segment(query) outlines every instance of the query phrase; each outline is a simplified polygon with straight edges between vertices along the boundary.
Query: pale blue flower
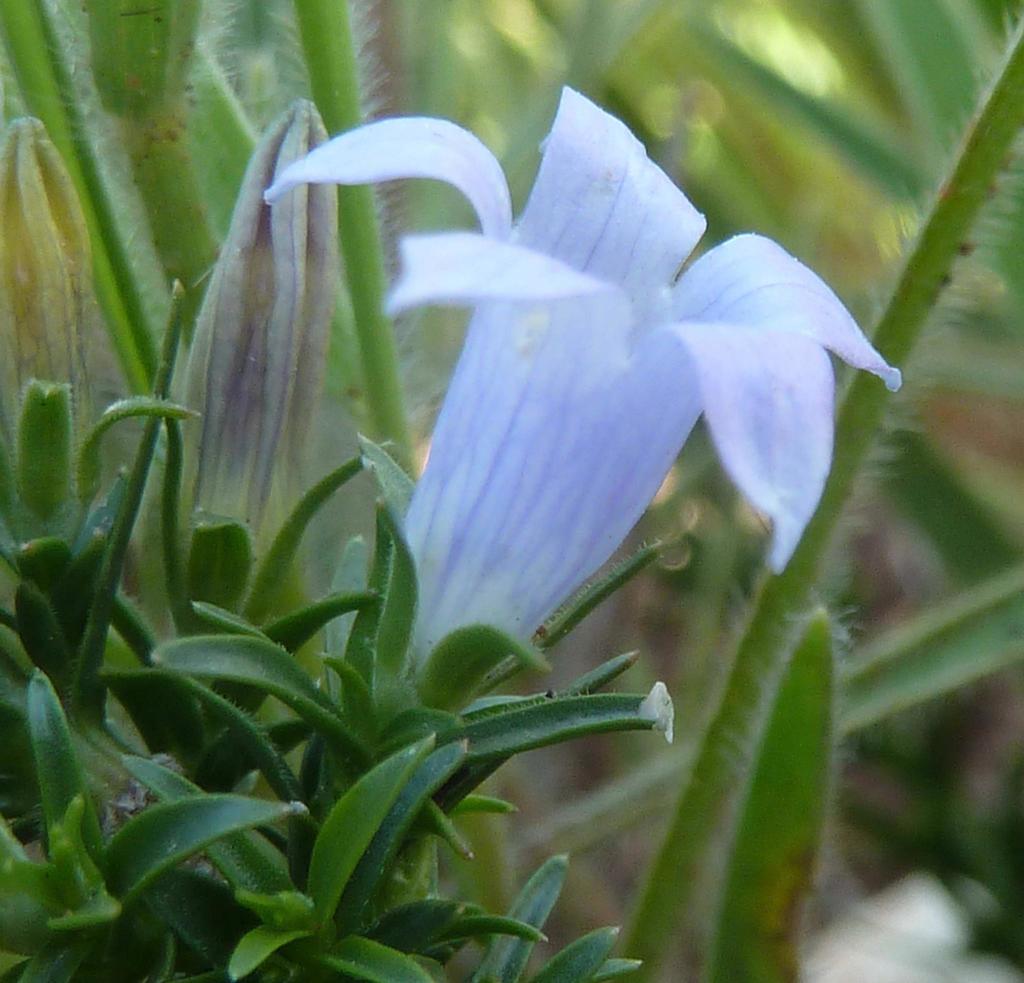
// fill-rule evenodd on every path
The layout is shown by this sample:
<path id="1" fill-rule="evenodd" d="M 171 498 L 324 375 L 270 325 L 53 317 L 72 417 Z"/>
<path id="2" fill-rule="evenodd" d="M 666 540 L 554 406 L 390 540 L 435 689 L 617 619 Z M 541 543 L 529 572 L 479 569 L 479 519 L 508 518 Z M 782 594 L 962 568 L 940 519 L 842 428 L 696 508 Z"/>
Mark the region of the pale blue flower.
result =
<path id="1" fill-rule="evenodd" d="M 702 412 L 725 468 L 752 504 L 774 522 L 769 564 L 778 571 L 787 563 L 819 499 L 832 458 L 834 378 L 827 350 L 898 389 L 901 375 L 877 354 L 837 297 L 817 276 L 768 238 L 743 234 L 712 249 L 678 275 L 705 228 L 705 221 L 621 123 L 578 94 L 566 88 L 525 211 L 513 226 L 507 185 L 495 159 L 476 138 L 448 121 L 417 118 L 383 120 L 339 136 L 288 169 L 267 193 L 271 201 L 301 182 L 367 183 L 408 177 L 438 178 L 462 190 L 476 210 L 482 231 L 410 236 L 401 243 L 402 273 L 388 300 L 392 314 L 427 304 L 470 305 L 475 312 L 433 436 L 430 455 L 405 522 L 421 579 L 417 648 L 422 653 L 458 626 L 485 621 L 525 638 L 614 552 L 649 503 Z"/>

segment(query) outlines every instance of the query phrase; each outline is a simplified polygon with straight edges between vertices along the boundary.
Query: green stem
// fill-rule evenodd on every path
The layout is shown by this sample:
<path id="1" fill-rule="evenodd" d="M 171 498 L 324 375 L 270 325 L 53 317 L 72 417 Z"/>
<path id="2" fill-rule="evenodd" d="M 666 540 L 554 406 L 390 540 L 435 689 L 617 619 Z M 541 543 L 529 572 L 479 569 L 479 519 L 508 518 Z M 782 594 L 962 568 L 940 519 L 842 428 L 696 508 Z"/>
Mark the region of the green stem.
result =
<path id="1" fill-rule="evenodd" d="M 719 709 L 707 732 L 664 839 L 640 893 L 624 952 L 645 960 L 639 979 L 654 979 L 658 964 L 674 941 L 681 912 L 694 905 L 698 874 L 714 833 L 729 821 L 732 790 L 743 786 L 750 750 L 763 728 L 767 707 L 771 702 L 853 482 L 882 423 L 888 396 L 879 381 L 861 372 L 848 388 L 838 413 L 834 464 L 819 506 L 792 560 L 782 574 L 765 579 L 746 631 L 741 640 Z M 948 275 L 949 271 L 1024 121 L 1024 20 L 1014 33 L 1007 57 L 967 131 L 948 177 L 937 195 L 873 336 L 878 350 L 894 365 L 904 364 Z"/>
<path id="2" fill-rule="evenodd" d="M 339 187 L 339 232 L 367 389 L 366 400 L 376 438 L 393 440 L 404 462 L 409 461 L 411 444 L 403 402 L 394 334 L 382 308 L 385 278 L 380 230 L 371 188 L 361 187 Z M 363 122 L 359 99 L 358 68 L 355 55 L 347 0 L 295 0 L 296 16 L 302 40 L 314 100 L 330 134 L 350 129 Z"/>
<path id="3" fill-rule="evenodd" d="M 94 283 L 121 365 L 132 391 L 148 392 L 156 360 L 151 329 L 132 270 L 128 246 L 115 219 L 115 205 L 105 190 L 95 152 L 85 137 L 85 128 L 47 4 L 32 0 L 4 0 L 0 5 L 0 27 L 24 100 L 31 113 L 40 119 L 63 158 L 80 199 L 92 243 Z"/>
<path id="4" fill-rule="evenodd" d="M 187 137 L 184 99 L 179 103 L 157 105 L 144 116 L 125 116 L 120 119 L 121 132 L 131 161 L 134 179 L 145 206 L 155 247 L 169 281 L 179 280 L 187 288 L 181 314 L 188 340 L 205 289 L 206 275 L 215 261 L 217 248 L 196 178 Z"/>
<path id="5" fill-rule="evenodd" d="M 194 618 L 190 607 L 182 559 L 184 549 L 179 526 L 180 502 L 184 456 L 181 428 L 177 421 L 167 418 L 165 422 L 167 441 L 163 487 L 161 497 L 161 538 L 166 588 L 170 611 L 175 627 L 180 633 L 193 627 Z"/>
<path id="6" fill-rule="evenodd" d="M 116 603 L 116 596 L 131 536 L 139 511 L 162 423 L 162 418 L 154 417 L 147 420 L 137 454 L 97 577 L 95 597 L 90 608 L 77 660 L 72 691 L 74 708 L 97 723 L 103 718 L 104 689 L 100 676 L 107 636 Z M 181 333 L 181 285 L 176 283 L 172 292 L 172 308 L 152 392 L 157 399 L 167 397 Z"/>

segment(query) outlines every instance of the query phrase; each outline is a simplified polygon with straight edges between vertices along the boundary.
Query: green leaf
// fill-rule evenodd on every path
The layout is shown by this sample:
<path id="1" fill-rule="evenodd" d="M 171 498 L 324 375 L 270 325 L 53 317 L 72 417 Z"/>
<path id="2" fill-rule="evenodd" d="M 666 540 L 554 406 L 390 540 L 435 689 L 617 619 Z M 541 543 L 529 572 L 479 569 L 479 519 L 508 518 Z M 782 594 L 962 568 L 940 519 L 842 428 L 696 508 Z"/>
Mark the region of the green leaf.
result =
<path id="1" fill-rule="evenodd" d="M 408 955 L 369 939 L 351 935 L 338 944 L 330 955 L 321 958 L 325 964 L 356 979 L 370 983 L 434 983 L 431 975 Z"/>
<path id="2" fill-rule="evenodd" d="M 128 671 L 104 674 L 104 678 L 112 683 L 117 682 L 123 688 L 126 680 L 134 678 L 150 685 L 157 681 L 164 681 L 166 689 L 176 689 L 194 698 L 206 706 L 211 715 L 227 726 L 234 740 L 233 749 L 235 754 L 241 753 L 245 760 L 246 771 L 253 765 L 260 770 L 275 793 L 285 802 L 302 798 L 299 784 L 290 767 L 257 720 L 229 700 L 188 676 L 157 669 L 140 671 Z"/>
<path id="3" fill-rule="evenodd" d="M 143 737 L 147 748 L 152 752 L 165 751 L 172 754 L 185 765 L 192 765 L 203 751 L 207 737 L 207 727 L 200 707 L 194 696 L 167 679 L 167 673 L 148 669 L 115 670 L 109 669 L 102 673 L 103 682 L 110 689 L 127 712 Z"/>
<path id="4" fill-rule="evenodd" d="M 32 581 L 42 591 L 49 592 L 65 572 L 71 560 L 71 551 L 64 539 L 57 537 L 40 537 L 20 545 L 15 555 L 18 571 L 23 577 Z"/>
<path id="5" fill-rule="evenodd" d="M 118 918 L 122 909 L 117 901 L 104 892 L 99 892 L 90 898 L 81 906 L 75 910 L 59 917 L 54 917 L 47 920 L 47 927 L 55 931 L 68 931 L 77 932 L 109 924 Z"/>
<path id="6" fill-rule="evenodd" d="M 300 930 L 282 931 L 261 925 L 247 932 L 238 943 L 228 963 L 227 971 L 231 980 L 240 980 L 252 973 L 280 948 L 297 939 L 307 937 L 313 933 L 308 930 Z"/>
<path id="7" fill-rule="evenodd" d="M 516 639 L 497 628 L 488 625 L 476 624 L 460 627 L 443 638 L 430 653 L 418 676 L 417 687 L 422 701 L 429 706 L 445 709 L 453 709 L 463 705 L 479 690 L 489 674 L 500 666 L 511 656 L 519 667 L 543 672 L 550 671 L 550 667 L 542 655 L 530 645 Z"/>
<path id="8" fill-rule="evenodd" d="M 331 592 L 335 594 L 349 594 L 363 591 L 366 585 L 368 562 L 368 551 L 365 539 L 361 536 L 353 536 L 345 545 L 330 585 Z M 340 655 L 344 652 L 350 631 L 356 616 L 354 613 L 335 620 L 326 626 L 326 651 Z"/>
<path id="9" fill-rule="evenodd" d="M 256 832 L 242 832 L 229 835 L 207 846 L 206 852 L 212 862 L 233 888 L 269 894 L 293 889 L 282 855 Z M 130 773 L 162 802 L 175 802 L 185 799 L 200 799 L 208 793 L 187 779 L 149 759 L 126 755 L 122 760 Z"/>
<path id="10" fill-rule="evenodd" d="M 547 937 L 537 927 L 511 917 L 485 914 L 468 914 L 458 918 L 448 927 L 438 934 L 437 938 L 444 941 L 468 939 L 499 935 L 522 940 L 533 943 L 547 941 Z"/>
<path id="11" fill-rule="evenodd" d="M 985 582 L 890 631 L 844 663 L 841 691 L 841 728 L 844 734 L 865 727 L 894 713 L 952 691 L 1024 659 L 1024 639 L 1020 630 L 1024 620 L 1024 567 L 1019 566 Z"/>
<path id="12" fill-rule="evenodd" d="M 72 412 L 70 386 L 66 383 L 50 383 L 32 379 L 23 394 L 18 436 L 17 484 L 20 499 L 41 521 L 52 520 L 71 495 Z"/>
<path id="13" fill-rule="evenodd" d="M 378 600 L 376 593 L 362 591 L 333 594 L 299 610 L 277 619 L 264 626 L 263 633 L 269 638 L 293 653 L 334 619 L 348 613 L 359 611 Z"/>
<path id="14" fill-rule="evenodd" d="M 503 761 L 515 754 L 591 734 L 619 731 L 664 729 L 662 723 L 654 719 L 645 706 L 646 696 L 620 694 L 594 694 L 582 696 L 542 696 L 503 702 L 464 716 L 464 726 L 453 732 L 438 734 L 439 742 L 463 737 L 470 743 L 465 766 L 441 791 L 438 801 L 443 808 L 450 809 L 478 785 Z"/>
<path id="15" fill-rule="evenodd" d="M 604 688 L 617 678 L 635 665 L 639 657 L 639 651 L 632 651 L 615 657 L 581 676 L 562 691 L 560 695 L 568 696 L 575 695 L 588 695 Z"/>
<path id="16" fill-rule="evenodd" d="M 385 685 L 393 685 L 404 675 L 407 650 L 415 618 L 418 592 L 415 565 L 403 534 L 387 506 L 379 506 L 377 514 L 375 557 L 369 587 L 381 597 L 381 603 L 365 607 L 355 619 L 345 657 L 363 675 L 376 699 L 380 700 L 379 689 Z"/>
<path id="17" fill-rule="evenodd" d="M 34 663 L 61 686 L 66 686 L 71 670 L 71 651 L 56 613 L 47 597 L 30 581 L 20 581 L 15 592 L 15 610 L 19 637 L 26 652 Z"/>
<path id="18" fill-rule="evenodd" d="M 195 636 L 166 643 L 158 647 L 153 654 L 153 664 L 201 679 L 215 679 L 247 684 L 278 698 L 331 739 L 346 753 L 365 758 L 365 752 L 340 715 L 338 709 L 314 684 L 282 647 L 256 637 L 215 635 L 211 636 Z"/>
<path id="19" fill-rule="evenodd" d="M 415 486 L 415 482 L 387 451 L 384 447 L 373 442 L 363 435 L 359 435 L 359 441 L 363 466 L 373 473 L 386 505 L 398 519 L 403 519 L 407 512 Z"/>
<path id="20" fill-rule="evenodd" d="M 192 612 L 203 627 L 219 633 L 235 635 L 246 635 L 259 638 L 266 638 L 265 633 L 258 627 L 253 625 L 241 616 L 227 609 L 205 601 L 194 601 L 189 604 Z"/>
<path id="21" fill-rule="evenodd" d="M 197 413 L 185 407 L 166 400 L 147 396 L 135 396 L 117 401 L 106 408 L 97 423 L 92 426 L 81 445 L 78 456 L 76 481 L 78 495 L 81 501 L 87 503 L 95 496 L 100 483 L 101 465 L 100 451 L 103 438 L 108 430 L 117 423 L 127 419 L 145 417 L 180 420 L 197 417 Z"/>
<path id="22" fill-rule="evenodd" d="M 302 497 L 275 537 L 256 572 L 251 590 L 243 611 L 244 616 L 252 623 L 263 622 L 271 607 L 280 583 L 288 574 L 306 528 L 332 494 L 362 470 L 361 458 L 353 458 L 323 478 Z"/>
<path id="23" fill-rule="evenodd" d="M 570 633 L 583 619 L 605 600 L 623 587 L 657 558 L 663 547 L 659 541 L 640 549 L 631 556 L 613 566 L 608 573 L 584 588 L 546 622 L 538 631 L 535 639 L 538 646 L 544 649 L 550 648 Z"/>
<path id="24" fill-rule="evenodd" d="M 592 983 L 602 983 L 607 980 L 618 979 L 636 972 L 643 966 L 642 961 L 633 959 L 621 959 L 617 958 L 607 960 L 591 978 Z"/>
<path id="25" fill-rule="evenodd" d="M 207 965 L 225 966 L 241 936 L 255 925 L 253 916 L 234 902 L 230 888 L 222 881 L 196 870 L 185 867 L 166 871 L 145 890 L 145 904 L 189 949 L 199 954 Z M 226 978 L 223 970 L 218 970 L 212 983 L 224 983 Z"/>
<path id="26" fill-rule="evenodd" d="M 202 797 L 157 804 L 137 815 L 118 831 L 108 844 L 105 864 L 111 889 L 127 904 L 160 875 L 190 856 L 234 833 L 275 822 L 298 814 L 304 807 L 296 803 L 282 804 L 232 795 L 208 794 Z"/>
<path id="27" fill-rule="evenodd" d="M 193 600 L 206 602 L 223 609 L 232 610 L 241 599 L 248 582 L 253 555 L 251 538 L 246 527 L 234 520 L 206 516 L 198 520 L 193 531 L 187 566 L 187 587 L 189 595 Z"/>
<path id="28" fill-rule="evenodd" d="M 453 816 L 477 813 L 484 813 L 500 815 L 508 815 L 518 812 L 518 808 L 515 804 L 503 799 L 491 796 L 476 794 L 470 794 L 463 799 L 450 811 Z"/>
<path id="29" fill-rule="evenodd" d="M 537 974 L 533 977 L 531 983 L 583 983 L 592 979 L 594 975 L 601 967 L 615 943 L 619 933 L 618 928 L 603 928 L 590 933 L 568 945 L 560 952 Z"/>
<path id="30" fill-rule="evenodd" d="M 350 630 L 344 659 L 359 672 L 377 702 L 406 703 L 401 691 L 404 686 L 405 655 L 414 622 L 417 599 L 417 589 L 415 567 L 403 536 L 388 508 L 381 503 L 377 510 L 374 557 L 368 587 L 380 597 L 379 603 L 368 605 L 359 612 Z M 391 691 L 382 693 L 382 686 Z M 395 707 L 389 707 L 388 712 L 394 712 Z"/>
<path id="31" fill-rule="evenodd" d="M 146 421 L 125 490 L 110 532 L 109 539 L 96 580 L 96 585 L 79 649 L 72 695 L 74 709 L 98 725 L 102 722 L 106 693 L 99 679 L 112 615 L 127 553 L 142 502 L 160 431 L 160 419 L 152 418 Z M 179 282 L 172 287 L 171 305 L 164 334 L 159 362 L 153 383 L 153 395 L 158 398 L 166 397 L 173 375 L 182 329 L 182 301 L 184 289 Z"/>
<path id="32" fill-rule="evenodd" d="M 332 917 L 349 879 L 395 802 L 417 767 L 433 747 L 433 738 L 427 738 L 389 757 L 365 774 L 338 800 L 325 820 L 313 848 L 308 877 L 308 892 L 314 901 L 319 919 L 325 923 Z"/>
<path id="33" fill-rule="evenodd" d="M 387 910 L 365 934 L 379 943 L 404 952 L 422 952 L 426 949 L 465 912 L 468 906 L 463 903 L 441 898 L 431 898 L 404 904 Z"/>
<path id="34" fill-rule="evenodd" d="M 82 824 L 82 837 L 87 850 L 94 861 L 100 856 L 102 840 L 98 820 L 73 743 L 68 723 L 59 700 L 48 679 L 42 672 L 36 671 L 29 682 L 27 694 L 27 718 L 44 819 L 49 835 L 63 822 L 73 799 L 80 797 L 84 805 Z"/>
<path id="35" fill-rule="evenodd" d="M 67 945 L 45 950 L 28 961 L 18 978 L 18 983 L 71 983 L 89 948 L 81 941 L 77 940 Z"/>
<path id="36" fill-rule="evenodd" d="M 783 983 L 797 978 L 801 904 L 812 886 L 830 789 L 835 727 L 833 661 L 828 615 L 821 611 L 812 618 L 783 677 L 762 740 L 754 755 L 751 776 L 726 867 L 724 892 L 716 924 L 710 979 L 714 983 L 731 983 L 736 980 L 756 980 L 760 983 Z"/>
<path id="37" fill-rule="evenodd" d="M 542 929 L 558 898 L 566 875 L 568 860 L 563 855 L 548 859 L 531 877 L 509 910 L 509 917 L 534 927 L 538 930 Z M 533 948 L 533 942 L 527 939 L 503 937 L 496 937 L 488 946 L 477 970 L 472 977 L 472 983 L 516 983 L 525 969 Z"/>
<path id="38" fill-rule="evenodd" d="M 627 694 L 590 694 L 575 696 L 540 696 L 468 715 L 461 735 L 469 741 L 468 762 L 474 762 L 493 757 L 505 758 L 525 751 L 591 734 L 625 730 L 653 730 L 656 722 L 642 709 L 646 696 Z"/>
<path id="39" fill-rule="evenodd" d="M 434 750 L 417 760 L 415 770 L 411 772 L 384 816 L 351 873 L 340 901 L 341 931 L 353 930 L 360 926 L 378 887 L 390 871 L 392 864 L 410 829 L 432 796 L 450 777 L 464 760 L 466 751 L 464 744 L 450 743 Z M 432 737 L 412 746 L 418 748 L 432 745 Z"/>

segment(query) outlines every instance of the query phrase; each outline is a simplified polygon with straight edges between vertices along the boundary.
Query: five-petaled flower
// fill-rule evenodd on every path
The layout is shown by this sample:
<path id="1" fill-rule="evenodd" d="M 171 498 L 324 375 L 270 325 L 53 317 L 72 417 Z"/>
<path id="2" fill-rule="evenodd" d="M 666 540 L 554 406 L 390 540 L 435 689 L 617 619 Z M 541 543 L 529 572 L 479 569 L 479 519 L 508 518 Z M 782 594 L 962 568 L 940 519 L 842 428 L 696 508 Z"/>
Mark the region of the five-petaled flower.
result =
<path id="1" fill-rule="evenodd" d="M 442 179 L 462 191 L 475 208 L 482 231 L 410 236 L 401 243 L 402 272 L 388 299 L 392 314 L 425 304 L 463 305 L 475 309 L 464 346 L 434 431 L 430 454 L 406 518 L 406 533 L 418 567 L 421 593 L 415 647 L 423 654 L 455 627 L 486 622 L 525 638 L 614 552 L 652 498 L 702 412 L 724 467 L 752 504 L 774 522 L 769 564 L 778 571 L 787 563 L 819 499 L 831 463 L 835 380 L 827 351 L 899 388 L 901 374 L 882 360 L 828 285 L 771 240 L 753 234 L 733 237 L 678 273 L 705 230 L 705 221 L 622 124 L 576 92 L 566 88 L 525 210 L 513 225 L 508 188 L 498 162 L 474 136 L 446 120 L 407 117 L 378 121 L 338 136 L 286 170 L 266 194 L 271 201 L 301 182 L 370 183 L 410 177 Z"/>

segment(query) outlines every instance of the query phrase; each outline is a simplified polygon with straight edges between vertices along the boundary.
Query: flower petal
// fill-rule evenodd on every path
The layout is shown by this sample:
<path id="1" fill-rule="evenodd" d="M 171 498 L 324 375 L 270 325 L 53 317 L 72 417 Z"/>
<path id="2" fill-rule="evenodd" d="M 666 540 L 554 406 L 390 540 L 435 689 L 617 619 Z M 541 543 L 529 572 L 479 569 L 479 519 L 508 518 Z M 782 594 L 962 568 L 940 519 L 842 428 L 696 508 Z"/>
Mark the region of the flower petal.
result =
<path id="1" fill-rule="evenodd" d="M 475 208 L 484 232 L 497 238 L 508 238 L 511 226 L 511 206 L 507 183 L 498 161 L 478 138 L 450 121 L 423 117 L 411 117 L 380 120 L 346 132 L 332 139 L 284 171 L 265 193 L 266 200 L 271 203 L 299 183 L 332 183 L 351 185 L 381 182 L 404 178 L 424 178 L 445 181 L 461 191 Z"/>
<path id="2" fill-rule="evenodd" d="M 657 165 L 649 159 L 643 146 L 624 125 L 578 93 L 566 87 L 551 132 L 545 144 L 539 172 L 516 233 L 523 244 L 556 257 L 574 267 L 623 285 L 641 307 L 649 301 L 650 291 L 667 287 L 707 226 L 704 219 Z"/>
<path id="3" fill-rule="evenodd" d="M 706 422 L 725 469 L 750 502 L 774 521 L 769 563 L 777 573 L 786 565 L 817 505 L 829 470 L 833 444 L 834 378 L 828 354 L 818 343 L 798 333 L 731 325 L 686 322 L 671 329 L 691 353 L 696 369 Z"/>
<path id="4" fill-rule="evenodd" d="M 631 325 L 603 295 L 592 295 L 548 304 L 533 312 L 528 344 L 513 327 L 524 316 L 522 307 L 490 302 L 478 308 L 436 426 L 429 459 L 410 506 L 405 529 L 420 573 L 420 602 L 415 647 L 422 654 L 454 628 L 476 622 L 490 623 L 520 638 L 528 638 L 541 622 L 614 552 L 656 492 L 700 411 L 689 357 L 668 332 L 649 332 L 630 354 Z"/>
<path id="5" fill-rule="evenodd" d="M 678 321 L 722 322 L 797 332 L 815 340 L 853 366 L 877 374 L 893 392 L 901 386 L 900 371 L 888 365 L 873 347 L 835 294 L 818 276 L 770 239 L 754 234 L 737 236 L 714 248 L 697 260 L 681 278 L 673 291 L 673 312 Z"/>
<path id="6" fill-rule="evenodd" d="M 405 237 L 401 243 L 402 273 L 388 297 L 388 313 L 393 314 L 424 304 L 470 304 L 487 300 L 524 301 L 530 302 L 555 300 L 600 293 L 619 298 L 624 305 L 627 300 L 616 287 L 577 271 L 553 258 L 526 248 L 478 234 L 457 232 Z"/>

